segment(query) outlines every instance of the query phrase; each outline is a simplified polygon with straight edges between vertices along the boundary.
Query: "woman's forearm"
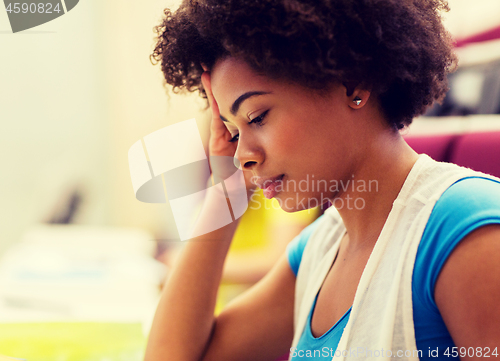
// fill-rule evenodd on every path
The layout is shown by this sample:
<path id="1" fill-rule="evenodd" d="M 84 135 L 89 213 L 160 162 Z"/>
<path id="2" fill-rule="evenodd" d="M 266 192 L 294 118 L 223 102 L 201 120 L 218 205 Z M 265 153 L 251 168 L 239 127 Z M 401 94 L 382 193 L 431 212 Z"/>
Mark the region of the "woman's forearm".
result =
<path id="1" fill-rule="evenodd" d="M 221 280 L 224 262 L 237 225 L 237 220 L 228 225 L 209 233 L 188 241 L 171 271 L 164 287 L 162 294 L 154 319 L 148 342 L 145 358 L 146 361 L 157 361 L 161 360 L 176 361 L 193 361 L 201 359 L 209 343 L 215 320 L 214 314 L 217 292 Z M 201 217 L 206 221 L 213 217 L 215 209 L 208 206 L 202 213 Z"/>

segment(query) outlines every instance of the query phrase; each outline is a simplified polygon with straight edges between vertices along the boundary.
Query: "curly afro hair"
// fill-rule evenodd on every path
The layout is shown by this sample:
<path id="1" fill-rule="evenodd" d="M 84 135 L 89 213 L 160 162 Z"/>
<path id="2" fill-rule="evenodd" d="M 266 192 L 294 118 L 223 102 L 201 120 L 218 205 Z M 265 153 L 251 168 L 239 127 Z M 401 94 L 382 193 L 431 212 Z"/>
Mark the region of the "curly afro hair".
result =
<path id="1" fill-rule="evenodd" d="M 456 61 L 450 36 L 441 23 L 440 11 L 448 10 L 447 0 L 185 0 L 176 12 L 165 9 L 165 16 L 160 25 L 155 27 L 158 38 L 151 59 L 153 63 L 160 62 L 167 83 L 177 92 L 184 89 L 191 92 L 198 90 L 202 96 L 206 97 L 201 81 L 202 64 L 211 69 L 217 60 L 228 56 L 241 57 L 257 72 L 271 78 L 291 81 L 312 89 L 324 90 L 334 82 L 361 84 L 370 87 L 377 98 L 388 122 L 397 130 L 409 125 L 414 117 L 423 113 L 433 102 L 442 100 L 448 88 L 446 74 L 455 69 Z"/>

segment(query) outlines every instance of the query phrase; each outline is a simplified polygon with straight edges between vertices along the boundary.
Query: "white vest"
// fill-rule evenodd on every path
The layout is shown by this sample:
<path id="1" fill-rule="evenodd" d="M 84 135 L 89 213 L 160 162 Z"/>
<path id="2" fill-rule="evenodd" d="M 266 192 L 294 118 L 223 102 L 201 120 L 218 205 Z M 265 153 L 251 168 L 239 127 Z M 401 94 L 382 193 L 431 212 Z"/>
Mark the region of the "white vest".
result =
<path id="1" fill-rule="evenodd" d="M 417 159 L 397 197 L 366 265 L 357 288 L 350 315 L 333 359 L 365 359 L 418 360 L 414 329 L 412 303 L 412 273 L 418 246 L 429 217 L 436 202 L 445 190 L 458 180 L 466 177 L 477 176 L 496 179 L 496 178 L 448 163 L 437 162 L 424 154 Z M 296 281 L 294 320 L 294 336 L 292 348 L 296 347 L 304 328 L 315 297 L 321 287 L 337 253 L 341 239 L 345 231 L 344 225 L 336 209 L 332 207 L 326 211 L 322 220 L 312 234 L 304 250 Z"/>

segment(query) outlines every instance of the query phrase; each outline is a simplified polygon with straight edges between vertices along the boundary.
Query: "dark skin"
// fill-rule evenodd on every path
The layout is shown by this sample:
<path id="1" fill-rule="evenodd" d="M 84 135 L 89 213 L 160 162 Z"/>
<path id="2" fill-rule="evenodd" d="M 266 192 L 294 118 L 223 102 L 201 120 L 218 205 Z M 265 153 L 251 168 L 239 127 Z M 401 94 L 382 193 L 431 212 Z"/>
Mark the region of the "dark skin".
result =
<path id="1" fill-rule="evenodd" d="M 272 176 L 283 174 L 288 182 L 302 180 L 308 173 L 325 180 L 348 180 L 353 173 L 358 180 L 378 180 L 378 192 L 359 192 L 355 189 L 327 194 L 333 204 L 341 204 L 336 200 L 363 197 L 365 206 L 361 209 L 337 208 L 348 231 L 341 242 L 339 251 L 321 289 L 312 321 L 313 334 L 318 337 L 328 330 L 350 307 L 363 270 L 401 187 L 418 156 L 385 121 L 369 91 L 358 87 L 349 95 L 342 83 L 333 86 L 330 93 L 322 98 L 312 95 L 308 89 L 258 76 L 241 60 L 230 58 L 216 64 L 210 73 L 204 73 L 202 80 L 210 101 L 213 115 L 211 130 L 210 153 L 216 155 L 233 155 L 239 159 L 245 171 L 253 176 Z M 213 314 L 217 289 L 235 225 L 229 225 L 211 235 L 218 242 L 188 242 L 167 283 L 152 328 L 145 360 L 272 360 L 289 350 L 293 336 L 293 317 L 295 277 L 284 255 L 269 273 L 253 287 L 235 300 L 216 318 Z M 500 309 L 496 305 L 500 296 L 500 226 L 487 226 L 479 229 L 465 238 L 450 256 L 437 281 L 435 292 L 436 302 L 457 347 L 497 347 L 500 343 Z M 256 91 L 268 93 L 248 98 L 242 103 L 236 112 L 230 112 L 234 102 L 243 94 Z M 298 194 L 299 198 L 315 199 L 322 195 L 316 191 L 309 190 Z M 276 198 L 284 202 L 293 195 L 290 190 L 277 193 Z M 251 120 L 268 111 L 262 126 L 257 126 Z M 293 211 L 301 208 L 300 202 L 288 202 L 286 210 Z M 229 142 L 236 134 L 240 134 L 238 142 Z M 363 101 L 358 105 L 352 101 L 359 96 Z M 333 293 L 336 288 L 344 289 L 342 293 Z"/>

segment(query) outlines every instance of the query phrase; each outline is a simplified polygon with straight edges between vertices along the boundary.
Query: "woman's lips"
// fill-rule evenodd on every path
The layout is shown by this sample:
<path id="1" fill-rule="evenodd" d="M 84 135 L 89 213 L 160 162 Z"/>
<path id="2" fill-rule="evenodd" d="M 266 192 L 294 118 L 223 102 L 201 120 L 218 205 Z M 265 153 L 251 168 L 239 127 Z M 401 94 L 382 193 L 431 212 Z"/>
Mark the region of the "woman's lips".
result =
<path id="1" fill-rule="evenodd" d="M 255 180 L 255 184 L 259 186 L 263 191 L 264 196 L 268 199 L 270 199 L 274 197 L 279 193 L 280 189 L 278 189 L 282 184 L 282 180 L 284 176 L 283 173 L 282 175 L 270 178 L 258 177 Z"/>

